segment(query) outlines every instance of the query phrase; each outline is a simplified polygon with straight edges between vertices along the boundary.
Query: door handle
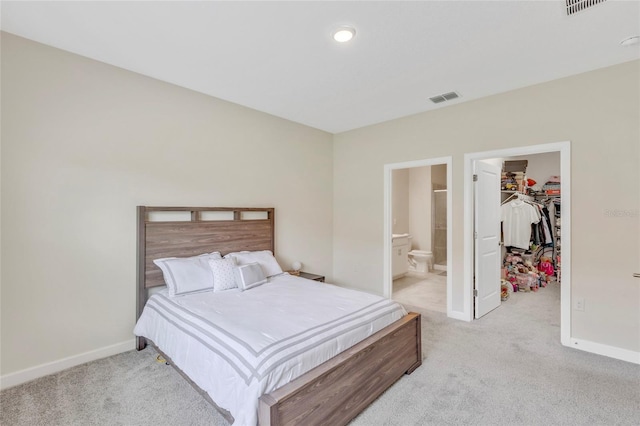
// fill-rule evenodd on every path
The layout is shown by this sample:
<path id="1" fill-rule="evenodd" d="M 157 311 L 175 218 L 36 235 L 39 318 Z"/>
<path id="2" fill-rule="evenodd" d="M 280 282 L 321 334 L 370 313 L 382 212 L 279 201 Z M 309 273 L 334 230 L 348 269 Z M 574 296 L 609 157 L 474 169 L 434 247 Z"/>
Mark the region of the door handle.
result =
<path id="1" fill-rule="evenodd" d="M 632 275 L 636 278 L 640 278 L 640 273 L 635 273 Z"/>

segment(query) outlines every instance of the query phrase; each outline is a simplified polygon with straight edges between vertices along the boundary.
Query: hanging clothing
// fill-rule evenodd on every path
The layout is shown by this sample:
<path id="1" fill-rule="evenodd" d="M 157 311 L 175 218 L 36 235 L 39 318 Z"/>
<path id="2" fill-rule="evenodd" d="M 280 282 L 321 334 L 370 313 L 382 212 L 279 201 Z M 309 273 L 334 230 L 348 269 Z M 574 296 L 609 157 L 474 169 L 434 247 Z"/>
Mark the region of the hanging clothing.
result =
<path id="1" fill-rule="evenodd" d="M 548 210 L 545 206 L 536 203 L 532 204 L 538 209 L 541 219 L 538 224 L 533 224 L 532 227 L 534 235 L 532 239 L 535 244 L 545 246 L 553 245 L 553 240 L 552 227 Z"/>
<path id="2" fill-rule="evenodd" d="M 540 221 L 543 225 L 543 230 L 545 237 L 545 244 L 549 245 L 553 245 L 553 229 L 548 209 L 542 206 L 541 211 L 542 220 Z"/>
<path id="3" fill-rule="evenodd" d="M 520 200 L 514 200 L 501 206 L 501 220 L 503 223 L 504 246 L 511 246 L 523 249 L 529 249 L 531 238 L 531 225 L 540 221 L 541 216 L 537 208 Z"/>

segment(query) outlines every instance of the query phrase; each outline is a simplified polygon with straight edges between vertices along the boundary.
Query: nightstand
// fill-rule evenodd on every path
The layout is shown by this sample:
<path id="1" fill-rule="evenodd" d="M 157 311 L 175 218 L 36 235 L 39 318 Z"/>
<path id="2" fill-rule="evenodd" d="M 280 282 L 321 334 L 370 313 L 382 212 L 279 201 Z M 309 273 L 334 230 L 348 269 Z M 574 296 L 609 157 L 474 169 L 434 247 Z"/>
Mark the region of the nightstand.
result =
<path id="1" fill-rule="evenodd" d="M 301 271 L 299 274 L 300 277 L 316 281 L 320 282 L 324 282 L 325 280 L 325 276 L 315 274 L 304 272 Z"/>

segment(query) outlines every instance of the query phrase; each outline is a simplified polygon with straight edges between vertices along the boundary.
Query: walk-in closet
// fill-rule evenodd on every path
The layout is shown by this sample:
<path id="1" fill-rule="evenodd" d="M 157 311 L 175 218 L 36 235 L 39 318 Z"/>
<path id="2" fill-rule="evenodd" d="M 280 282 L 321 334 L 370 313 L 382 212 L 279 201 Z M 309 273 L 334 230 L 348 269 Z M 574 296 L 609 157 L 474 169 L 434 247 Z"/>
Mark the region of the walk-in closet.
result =
<path id="1" fill-rule="evenodd" d="M 526 293 L 546 292 L 548 286 L 560 286 L 562 271 L 562 251 L 561 230 L 562 202 L 560 164 L 560 152 L 538 154 L 501 159 L 501 239 L 502 243 L 501 300 L 507 303 L 511 297 L 526 297 Z"/>

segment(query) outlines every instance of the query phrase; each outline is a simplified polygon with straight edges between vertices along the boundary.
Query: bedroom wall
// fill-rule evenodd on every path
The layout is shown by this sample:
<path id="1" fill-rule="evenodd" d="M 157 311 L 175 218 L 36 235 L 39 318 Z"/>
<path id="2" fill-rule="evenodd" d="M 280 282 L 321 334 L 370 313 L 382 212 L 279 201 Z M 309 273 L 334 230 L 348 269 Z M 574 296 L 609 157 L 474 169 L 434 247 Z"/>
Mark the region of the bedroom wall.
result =
<path id="1" fill-rule="evenodd" d="M 332 276 L 332 134 L 326 133 L 2 32 L 2 105 L 2 143 L 1 176 L 2 194 L 1 375 L 45 366 L 66 366 L 101 355 L 133 348 L 136 286 L 136 205 L 237 206 L 276 207 L 276 253 L 284 269 L 299 259 L 308 271 Z"/>
<path id="2" fill-rule="evenodd" d="M 448 156 L 453 156 L 453 223 L 453 257 L 450 261 L 453 271 L 453 310 L 462 311 L 463 295 L 463 198 L 464 154 L 499 149 L 571 140 L 572 200 L 572 298 L 584 298 L 585 312 L 572 311 L 571 334 L 573 338 L 640 353 L 640 281 L 631 277 L 640 267 L 640 83 L 640 61 L 623 64 L 379 124 L 339 134 L 334 136 L 334 277 L 337 283 L 383 294 L 383 189 L 385 164 Z"/>

